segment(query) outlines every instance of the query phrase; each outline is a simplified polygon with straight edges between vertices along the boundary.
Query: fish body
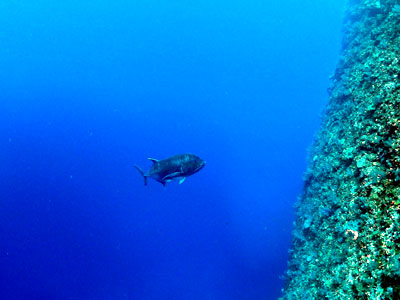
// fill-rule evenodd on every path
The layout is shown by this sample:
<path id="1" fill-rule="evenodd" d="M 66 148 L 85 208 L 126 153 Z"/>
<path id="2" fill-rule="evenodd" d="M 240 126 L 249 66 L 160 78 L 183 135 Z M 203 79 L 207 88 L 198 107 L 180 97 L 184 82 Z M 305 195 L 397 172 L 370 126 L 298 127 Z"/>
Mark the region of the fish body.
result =
<path id="1" fill-rule="evenodd" d="M 145 173 L 139 166 L 135 166 L 144 178 L 144 184 L 147 185 L 147 178 L 149 177 L 161 183 L 165 186 L 167 182 L 174 180 L 178 180 L 182 184 L 186 177 L 192 175 L 200 170 L 205 166 L 206 162 L 199 157 L 193 154 L 178 154 L 163 160 L 159 160 L 152 158 L 148 158 L 153 162 L 153 166 Z"/>

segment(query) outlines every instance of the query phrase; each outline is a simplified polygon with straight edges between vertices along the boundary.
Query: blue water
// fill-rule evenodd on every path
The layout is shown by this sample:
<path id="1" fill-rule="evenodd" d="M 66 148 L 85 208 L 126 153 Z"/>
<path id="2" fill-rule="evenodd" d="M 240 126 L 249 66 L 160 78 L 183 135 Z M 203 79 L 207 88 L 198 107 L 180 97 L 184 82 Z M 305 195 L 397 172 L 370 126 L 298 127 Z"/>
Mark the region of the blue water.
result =
<path id="1" fill-rule="evenodd" d="M 0 299 L 9 300 L 29 299 L 33 300 L 206 299 L 275 299 L 280 296 L 290 243 L 295 201 L 302 188 L 302 174 L 306 167 L 306 152 L 319 125 L 321 113 L 327 101 L 326 90 L 338 59 L 345 0 L 311 1 L 210 1 L 171 0 L 128 1 L 116 0 L 80 1 L 20 0 L 0 3 L 0 263 Z M 175 154 L 193 152 L 207 161 L 206 167 L 180 185 L 175 181 L 164 187 L 152 179 L 147 187 L 133 165 L 137 164 L 148 170 L 151 164 L 146 157 L 162 159 Z"/>

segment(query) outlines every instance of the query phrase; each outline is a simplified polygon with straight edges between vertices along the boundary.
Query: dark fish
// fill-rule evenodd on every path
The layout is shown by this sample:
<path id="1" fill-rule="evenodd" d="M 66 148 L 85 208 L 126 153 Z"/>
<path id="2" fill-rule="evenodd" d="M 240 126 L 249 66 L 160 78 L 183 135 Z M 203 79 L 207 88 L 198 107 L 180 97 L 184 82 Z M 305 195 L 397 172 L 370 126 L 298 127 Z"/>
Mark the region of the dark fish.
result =
<path id="1" fill-rule="evenodd" d="M 141 168 L 135 165 L 136 168 L 141 174 L 144 178 L 144 184 L 147 185 L 147 178 L 150 177 L 157 181 L 161 183 L 165 186 L 167 182 L 169 182 L 175 179 L 178 179 L 180 184 L 184 182 L 185 178 L 192 175 L 200 170 L 205 166 L 206 162 L 197 156 L 193 154 L 179 154 L 181 155 L 176 155 L 163 160 L 159 160 L 151 158 L 147 158 L 152 161 L 153 165 L 148 172 L 145 173 Z"/>

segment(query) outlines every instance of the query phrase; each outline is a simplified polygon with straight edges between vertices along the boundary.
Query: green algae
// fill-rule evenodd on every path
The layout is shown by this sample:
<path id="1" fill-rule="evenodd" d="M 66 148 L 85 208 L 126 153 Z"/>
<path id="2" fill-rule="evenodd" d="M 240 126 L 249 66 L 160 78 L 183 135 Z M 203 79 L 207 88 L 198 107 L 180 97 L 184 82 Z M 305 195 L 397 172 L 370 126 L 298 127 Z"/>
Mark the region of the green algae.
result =
<path id="1" fill-rule="evenodd" d="M 400 2 L 392 0 L 350 0 L 345 21 L 342 53 L 329 90 L 329 102 L 326 108 L 321 127 L 309 155 L 308 168 L 304 176 L 304 188 L 298 204 L 285 286 L 282 299 L 400 299 Z"/>

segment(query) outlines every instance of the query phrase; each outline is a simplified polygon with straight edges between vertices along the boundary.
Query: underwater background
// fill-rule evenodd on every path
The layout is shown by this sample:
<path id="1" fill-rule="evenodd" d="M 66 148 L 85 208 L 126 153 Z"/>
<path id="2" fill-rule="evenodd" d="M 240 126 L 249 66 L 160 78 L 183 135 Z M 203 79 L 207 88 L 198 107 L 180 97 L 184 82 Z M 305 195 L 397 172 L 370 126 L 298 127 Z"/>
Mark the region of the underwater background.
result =
<path id="1" fill-rule="evenodd" d="M 306 168 L 306 154 L 320 123 L 320 115 L 326 103 L 327 89 L 339 55 L 345 1 L 185 1 L 24 1 L 0 1 L 0 163 L 0 299 L 277 299 L 281 293 L 290 244 L 295 202 L 302 189 L 302 174 Z M 148 186 L 143 186 L 143 179 L 133 167 L 135 163 L 147 170 L 151 165 L 147 157 L 160 159 L 186 152 L 194 153 L 207 161 L 205 168 L 182 183 L 172 182 L 165 187 L 150 178 Z"/>

